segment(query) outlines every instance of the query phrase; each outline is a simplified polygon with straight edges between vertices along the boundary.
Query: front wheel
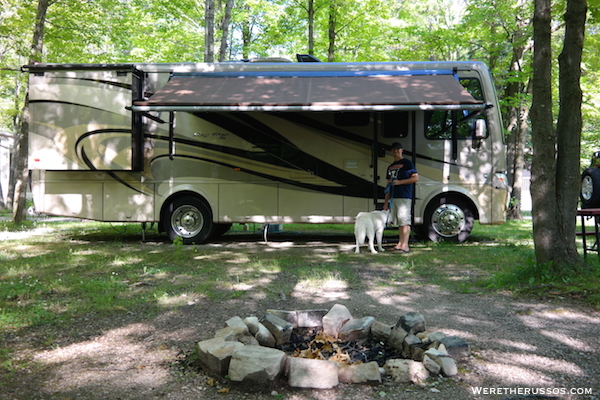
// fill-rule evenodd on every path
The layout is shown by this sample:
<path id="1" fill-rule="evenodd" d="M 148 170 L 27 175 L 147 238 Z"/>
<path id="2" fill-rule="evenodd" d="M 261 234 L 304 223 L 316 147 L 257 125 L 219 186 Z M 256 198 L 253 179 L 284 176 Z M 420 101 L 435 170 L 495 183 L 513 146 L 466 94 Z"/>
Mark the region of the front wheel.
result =
<path id="1" fill-rule="evenodd" d="M 582 208 L 591 208 L 600 207 L 600 169 L 596 168 L 588 168 L 582 173 L 581 184 L 580 196 L 582 205 Z"/>
<path id="2" fill-rule="evenodd" d="M 474 221 L 474 212 L 467 202 L 459 198 L 447 196 L 449 197 L 442 197 L 432 201 L 428 206 L 424 218 L 424 224 L 421 229 L 424 237 L 434 242 L 439 242 L 443 240 L 459 243 L 463 242 L 469 237 L 473 227 Z"/>
<path id="3" fill-rule="evenodd" d="M 214 225 L 212 221 L 212 213 L 210 207 L 202 200 L 193 196 L 184 196 L 175 199 L 164 209 L 162 218 L 164 229 L 170 239 L 174 242 L 179 236 L 182 240 L 183 244 L 199 244 L 207 240 L 212 234 L 214 229 Z"/>

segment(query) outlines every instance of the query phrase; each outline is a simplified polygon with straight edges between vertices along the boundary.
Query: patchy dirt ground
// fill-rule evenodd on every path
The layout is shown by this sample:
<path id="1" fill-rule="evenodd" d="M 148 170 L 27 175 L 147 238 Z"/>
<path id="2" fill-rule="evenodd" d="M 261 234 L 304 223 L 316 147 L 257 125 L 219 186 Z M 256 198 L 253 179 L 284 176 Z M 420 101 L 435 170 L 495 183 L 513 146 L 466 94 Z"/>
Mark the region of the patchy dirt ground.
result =
<path id="1" fill-rule="evenodd" d="M 264 298 L 231 300 L 220 303 L 194 299 L 185 306 L 150 317 L 143 311 L 124 313 L 117 318 L 105 319 L 90 315 L 72 322 L 61 331 L 50 334 L 42 328 L 1 337 L 0 345 L 20 349 L 13 354 L 30 367 L 8 374 L 0 372 L 0 399 L 129 399 L 133 400 L 168 399 L 259 399 L 319 400 L 348 399 L 523 399 L 527 398 L 600 399 L 600 312 L 578 306 L 564 299 L 523 300 L 506 294 L 484 295 L 451 293 L 418 281 L 407 282 L 402 292 L 387 286 L 373 285 L 366 291 L 347 287 L 325 286 L 318 288 L 298 287 L 291 293 L 272 301 Z M 289 310 L 328 308 L 337 303 L 347 306 L 355 317 L 372 316 L 384 323 L 393 324 L 406 312 L 419 310 L 425 317 L 429 327 L 467 340 L 472 346 L 472 358 L 459 362 L 459 375 L 452 378 L 434 379 L 422 386 L 395 383 L 386 378 L 380 385 L 342 385 L 330 390 L 312 390 L 288 388 L 283 380 L 266 386 L 235 384 L 224 378 L 217 378 L 185 365 L 196 342 L 209 338 L 232 316 L 260 316 L 269 308 Z M 359 272 L 366 283 L 383 272 L 366 267 Z M 337 251 L 339 244 L 321 244 L 321 251 Z"/>

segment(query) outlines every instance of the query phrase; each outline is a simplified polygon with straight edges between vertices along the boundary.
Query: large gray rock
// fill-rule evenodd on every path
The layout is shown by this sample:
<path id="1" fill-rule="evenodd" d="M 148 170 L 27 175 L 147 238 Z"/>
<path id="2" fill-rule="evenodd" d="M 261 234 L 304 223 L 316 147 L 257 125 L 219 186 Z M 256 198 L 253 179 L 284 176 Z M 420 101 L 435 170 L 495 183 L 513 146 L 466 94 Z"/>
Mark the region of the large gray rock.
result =
<path id="1" fill-rule="evenodd" d="M 232 355 L 235 351 L 244 347 L 242 343 L 235 341 L 227 341 L 221 337 L 210 339 L 198 343 L 199 362 L 213 372 L 223 376 L 225 376 L 229 369 L 230 362 Z"/>
<path id="2" fill-rule="evenodd" d="M 320 389 L 328 389 L 339 385 L 339 368 L 337 363 L 332 361 L 300 358 L 294 357 L 288 357 L 288 382 L 291 387 L 311 388 Z"/>
<path id="3" fill-rule="evenodd" d="M 344 324 L 352 318 L 350 311 L 344 305 L 336 304 L 331 308 L 327 314 L 323 316 L 322 320 L 323 324 L 323 332 L 327 335 L 337 338 L 340 330 Z"/>
<path id="4" fill-rule="evenodd" d="M 235 327 L 225 327 L 220 329 L 215 332 L 215 337 L 221 337 L 227 341 L 238 341 L 239 338 L 245 334 L 249 334 L 248 330 L 246 326 L 242 327 L 237 326 Z"/>
<path id="5" fill-rule="evenodd" d="M 389 345 L 398 350 L 402 352 L 404 347 L 404 341 L 408 334 L 400 325 L 396 325 L 391 329 L 391 333 L 388 342 Z"/>
<path id="6" fill-rule="evenodd" d="M 423 315 L 417 312 L 410 312 L 401 316 L 396 326 L 400 325 L 404 330 L 410 334 L 416 334 L 426 330 L 425 319 Z"/>
<path id="7" fill-rule="evenodd" d="M 233 381 L 246 381 L 265 382 L 273 380 L 282 373 L 285 365 L 286 355 L 283 351 L 271 348 L 260 346 L 245 346 L 233 352 L 229 366 L 229 378 Z"/>
<path id="8" fill-rule="evenodd" d="M 441 371 L 444 376 L 455 376 L 458 372 L 457 367 L 454 359 L 448 353 L 433 348 L 429 348 L 424 354 L 424 358 L 426 356 L 439 365 Z"/>
<path id="9" fill-rule="evenodd" d="M 249 331 L 254 337 L 257 341 L 257 344 L 268 347 L 275 347 L 276 341 L 274 337 L 268 329 L 261 323 L 257 317 L 248 317 L 243 320 Z M 249 344 L 248 342 L 244 344 Z"/>
<path id="10" fill-rule="evenodd" d="M 376 320 L 371 326 L 371 333 L 374 338 L 381 341 L 389 342 L 390 337 L 392 332 L 393 326 L 382 323 Z"/>
<path id="11" fill-rule="evenodd" d="M 258 318 L 254 316 L 250 316 L 252 317 L 246 317 L 243 321 L 247 327 L 250 333 L 250 334 L 254 335 L 258 332 L 260 323 Z"/>
<path id="12" fill-rule="evenodd" d="M 329 311 L 320 309 L 312 310 L 306 310 L 288 311 L 269 309 L 268 308 L 267 313 L 272 314 L 292 324 L 295 328 L 322 327 L 322 317 Z"/>
<path id="13" fill-rule="evenodd" d="M 338 334 L 338 338 L 344 341 L 357 341 L 362 339 L 366 339 L 370 334 L 371 330 L 371 327 L 375 320 L 373 317 L 365 317 L 358 319 L 352 319 L 345 323 L 340 330 Z"/>
<path id="14" fill-rule="evenodd" d="M 222 337 L 226 341 L 238 341 L 246 345 L 260 345 L 259 341 L 253 336 L 250 334 L 248 329 L 244 323 L 244 326 L 227 326 L 216 331 L 215 333 L 215 337 Z"/>
<path id="15" fill-rule="evenodd" d="M 436 361 L 440 364 L 442 374 L 447 377 L 457 375 L 458 373 L 458 369 L 455 360 L 451 357 L 444 357 Z"/>
<path id="16" fill-rule="evenodd" d="M 461 338 L 456 336 L 449 336 L 441 339 L 439 342 L 445 346 L 447 352 L 455 359 L 468 358 L 471 354 L 470 345 L 465 341 Z"/>
<path id="17" fill-rule="evenodd" d="M 426 380 L 429 376 L 429 372 L 422 363 L 413 360 L 401 359 L 391 359 L 386 361 L 384 368 L 388 375 L 396 382 L 402 382 L 406 383 L 411 382 L 416 383 L 420 383 Z"/>
<path id="18" fill-rule="evenodd" d="M 262 346 L 271 347 L 275 347 L 276 343 L 276 340 L 272 333 L 261 323 L 259 323 L 257 332 L 255 335 L 255 337 Z"/>
<path id="19" fill-rule="evenodd" d="M 369 363 L 348 365 L 345 364 L 339 365 L 339 372 L 338 374 L 340 382 L 353 383 L 362 383 L 377 382 L 381 383 L 381 373 L 378 363 L 374 361 Z"/>
<path id="20" fill-rule="evenodd" d="M 426 354 L 425 354 L 423 358 L 423 363 L 426 369 L 432 374 L 436 376 L 440 374 L 441 370 L 441 366 L 433 360 Z"/>
<path id="21" fill-rule="evenodd" d="M 328 310 L 318 309 L 313 310 L 303 310 L 297 311 L 297 318 L 295 326 L 302 328 L 319 327 L 323 326 L 322 318 L 327 314 Z"/>
<path id="22" fill-rule="evenodd" d="M 423 352 L 421 348 L 422 342 L 416 335 L 410 334 L 405 337 L 402 349 L 402 353 L 405 358 L 410 358 L 417 361 L 421 361 Z"/>
<path id="23" fill-rule="evenodd" d="M 231 318 L 225 322 L 225 327 L 230 327 L 232 328 L 237 327 L 243 330 L 245 334 L 249 333 L 248 327 L 247 326 L 242 318 L 238 316 Z"/>
<path id="24" fill-rule="evenodd" d="M 293 329 L 293 325 L 290 323 L 278 317 L 273 314 L 267 313 L 260 321 L 271 333 L 275 339 L 277 345 L 284 344 L 288 342 L 291 336 Z M 261 340 L 257 338 L 260 341 Z"/>
<path id="25" fill-rule="evenodd" d="M 419 337 L 423 343 L 423 345 L 428 345 L 432 343 L 438 342 L 446 336 L 443 332 L 437 331 L 424 331 L 416 334 L 417 337 Z"/>
<path id="26" fill-rule="evenodd" d="M 297 317 L 297 312 L 295 311 L 278 310 L 272 309 L 267 309 L 265 314 L 270 314 L 290 323 L 296 327 L 295 325 Z"/>

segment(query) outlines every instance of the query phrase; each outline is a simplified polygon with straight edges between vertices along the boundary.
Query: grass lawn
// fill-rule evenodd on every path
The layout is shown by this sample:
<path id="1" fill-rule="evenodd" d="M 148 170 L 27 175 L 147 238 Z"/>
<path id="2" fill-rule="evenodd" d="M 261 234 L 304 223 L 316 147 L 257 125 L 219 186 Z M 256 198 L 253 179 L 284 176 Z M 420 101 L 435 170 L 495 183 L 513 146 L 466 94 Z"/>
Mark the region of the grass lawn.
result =
<path id="1" fill-rule="evenodd" d="M 598 259 L 594 254 L 588 257 L 591 269 L 588 275 L 568 276 L 551 276 L 534 263 L 530 220 L 508 222 L 500 226 L 476 226 L 471 238 L 463 244 L 421 242 L 412 244 L 413 251 L 407 256 L 385 253 L 374 258 L 364 249 L 360 255 L 353 254 L 352 225 L 285 225 L 286 238 L 271 233 L 270 240 L 280 246 L 258 248 L 247 244 L 262 241 L 262 235 L 250 225 L 250 233 L 237 224 L 221 241 L 203 245 L 185 246 L 169 243 L 165 237 L 152 230 L 146 233 L 146 241 L 141 240 L 141 227 L 136 224 L 116 224 L 89 222 L 63 222 L 50 219 L 40 219 L 16 230 L 9 221 L 0 223 L 0 303 L 0 330 L 4 331 L 40 324 L 60 324 L 87 313 L 108 314 L 143 308 L 149 313 L 157 312 L 161 305 L 185 303 L 194 297 L 222 300 L 240 297 L 250 288 L 262 287 L 266 294 L 289 293 L 298 282 L 308 285 L 328 279 L 338 280 L 347 285 L 362 285 L 351 267 L 366 262 L 385 268 L 393 267 L 397 279 L 413 277 L 457 292 L 516 291 L 535 296 L 568 296 L 598 307 L 600 303 L 600 271 Z M 314 243 L 321 241 L 328 244 L 320 250 L 307 250 L 306 238 Z M 396 234 L 393 230 L 385 233 L 389 243 L 393 243 Z M 385 279 L 379 285 L 390 284 Z"/>

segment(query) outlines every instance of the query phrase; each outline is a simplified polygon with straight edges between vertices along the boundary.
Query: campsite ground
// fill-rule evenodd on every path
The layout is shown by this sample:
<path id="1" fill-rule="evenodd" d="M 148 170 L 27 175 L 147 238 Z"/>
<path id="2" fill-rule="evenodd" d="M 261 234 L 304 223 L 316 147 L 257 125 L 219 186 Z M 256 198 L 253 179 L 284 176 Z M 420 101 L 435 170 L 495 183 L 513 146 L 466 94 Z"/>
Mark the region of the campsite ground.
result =
<path id="1" fill-rule="evenodd" d="M 225 236 L 221 242 L 195 247 L 195 263 L 206 254 L 222 256 L 222 264 L 242 263 L 248 254 L 275 254 L 283 258 L 294 258 L 304 253 L 319 261 L 313 268 L 324 268 L 334 254 L 348 254 L 347 268 L 355 275 L 351 281 L 332 274 L 323 274 L 320 282 L 308 282 L 293 274 L 265 272 L 251 285 L 238 284 L 236 295 L 225 298 L 188 294 L 166 297 L 169 303 L 159 308 L 132 307 L 109 315 L 92 312 L 74 317 L 60 325 L 39 325 L 2 332 L 0 338 L 1 348 L 10 349 L 11 358 L 0 369 L 0 399 L 235 399 L 329 400 L 338 399 L 519 399 L 530 393 L 551 392 L 545 398 L 578 399 L 600 399 L 600 312 L 571 298 L 550 292 L 536 297 L 519 297 L 510 292 L 453 290 L 432 277 L 417 273 L 399 273 L 397 269 L 426 254 L 433 261 L 435 248 L 416 245 L 411 254 L 352 255 L 352 237 L 278 237 L 268 243 Z M 345 305 L 355 317 L 372 316 L 383 323 L 394 324 L 405 312 L 418 311 L 425 316 L 429 328 L 462 337 L 471 344 L 472 356 L 459 362 L 459 374 L 451 378 L 434 378 L 421 386 L 391 382 L 388 378 L 375 385 L 342 385 L 330 390 L 288 388 L 283 380 L 267 385 L 236 384 L 225 378 L 211 375 L 192 364 L 194 344 L 210 337 L 231 317 L 261 316 L 267 309 L 299 310 L 331 307 L 337 303 Z M 463 280 L 466 275 L 479 273 L 476 269 L 454 264 L 443 269 L 444 280 Z M 146 279 L 129 283 L 129 288 L 142 289 L 155 283 Z M 125 247 L 142 246 L 147 252 L 166 243 L 132 243 Z M 51 296 L 69 296 L 57 291 Z"/>

